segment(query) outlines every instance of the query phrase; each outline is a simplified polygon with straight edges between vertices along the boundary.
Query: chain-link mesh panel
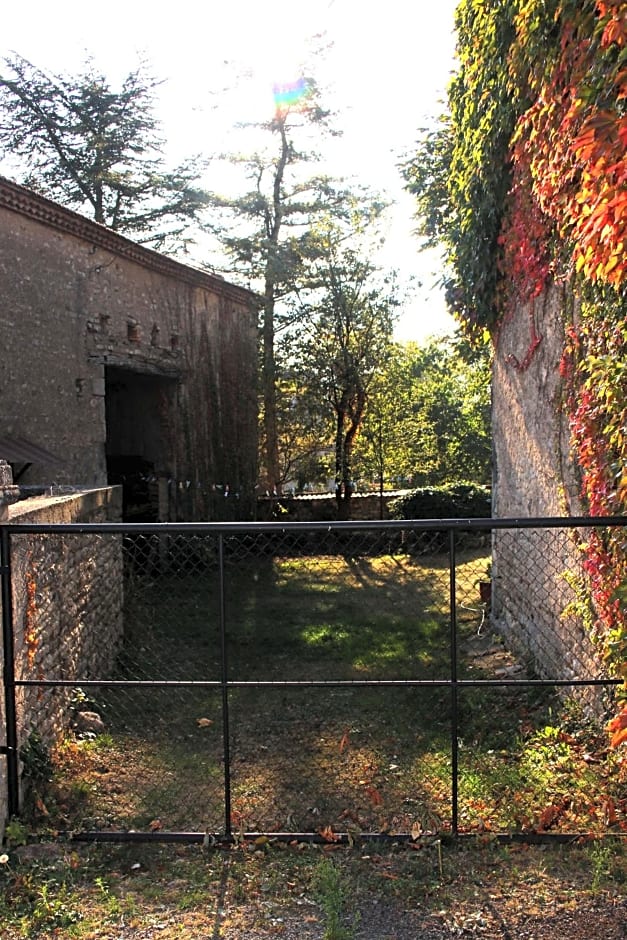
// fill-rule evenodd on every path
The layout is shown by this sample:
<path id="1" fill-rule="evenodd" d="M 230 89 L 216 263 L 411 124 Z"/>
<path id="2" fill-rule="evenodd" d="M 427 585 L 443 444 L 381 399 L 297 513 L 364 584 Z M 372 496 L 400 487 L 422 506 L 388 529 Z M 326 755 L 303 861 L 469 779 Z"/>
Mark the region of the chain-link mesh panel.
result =
<path id="1" fill-rule="evenodd" d="M 512 650 L 541 677 L 568 680 L 601 678 L 603 674 L 602 660 L 594 646 L 586 620 L 595 619 L 596 615 L 590 605 L 590 585 L 586 583 L 581 546 L 586 542 L 590 530 L 561 528 L 498 529 L 494 534 L 494 550 L 495 564 L 493 573 L 492 622 Z M 594 692 L 580 693 L 592 708 L 599 699 Z"/>
<path id="2" fill-rule="evenodd" d="M 118 679 L 139 680 L 218 681 L 221 674 L 220 596 L 221 588 L 216 537 L 179 537 L 164 539 L 159 536 L 128 538 L 125 543 L 126 568 L 124 614 L 125 621 L 123 645 L 116 664 L 116 675 Z"/>
<path id="3" fill-rule="evenodd" d="M 72 727 L 49 749 L 51 784 L 41 779 L 35 761 L 44 759 L 31 734 L 21 749 L 27 787 L 26 797 L 35 815 L 56 828 L 76 830 L 217 831 L 224 830 L 224 788 L 220 698 L 214 691 L 185 688 L 149 687 L 119 687 L 97 690 L 93 696 L 80 692 Z M 49 689 L 41 697 L 42 707 L 46 708 Z M 34 798 L 29 800 L 29 787 Z"/>
<path id="4" fill-rule="evenodd" d="M 29 740 L 40 740 L 47 745 L 58 739 L 72 723 L 72 685 L 83 679 L 109 678 L 114 671 L 124 632 L 124 573 L 122 540 L 120 535 L 47 533 L 12 536 L 13 640 L 16 679 L 18 683 L 60 683 L 45 693 L 40 685 L 19 685 L 15 696 L 19 746 L 26 746 Z"/>
<path id="5" fill-rule="evenodd" d="M 445 757 L 450 724 L 447 690 L 409 687 L 309 688 L 238 689 L 231 694 L 233 822 L 244 830 L 315 832 L 337 831 L 364 832 L 407 832 L 417 825 L 433 831 L 450 822 L 450 761 Z"/>
<path id="6" fill-rule="evenodd" d="M 34 810 L 56 829 L 308 832 L 413 832 L 442 830 L 454 825 L 452 758 L 458 759 L 459 827 L 471 829 L 540 825 L 546 808 L 542 781 L 534 778 L 532 751 L 547 744 L 542 738 L 555 697 L 554 690 L 495 684 L 532 679 L 531 658 L 541 657 L 547 677 L 585 679 L 599 674 L 598 660 L 586 660 L 583 628 L 576 602 L 580 536 L 562 529 L 446 530 L 404 523 L 396 527 L 210 527 L 188 531 L 177 527 L 13 535 L 12 546 L 16 708 L 26 790 L 35 795 Z M 450 683 L 462 681 L 456 697 Z M 556 791 L 555 806 L 567 798 Z"/>
<path id="7" fill-rule="evenodd" d="M 279 534 L 272 552 L 259 550 L 258 542 L 230 541 L 226 573 L 226 608 L 230 678 L 236 680 L 305 680 L 445 678 L 450 674 L 447 639 L 449 575 L 446 557 L 398 555 L 367 553 L 366 547 L 372 549 L 372 541 L 360 544 L 359 533 L 350 533 L 350 539 L 336 539 L 324 534 L 317 546 L 311 538 L 285 540 Z"/>

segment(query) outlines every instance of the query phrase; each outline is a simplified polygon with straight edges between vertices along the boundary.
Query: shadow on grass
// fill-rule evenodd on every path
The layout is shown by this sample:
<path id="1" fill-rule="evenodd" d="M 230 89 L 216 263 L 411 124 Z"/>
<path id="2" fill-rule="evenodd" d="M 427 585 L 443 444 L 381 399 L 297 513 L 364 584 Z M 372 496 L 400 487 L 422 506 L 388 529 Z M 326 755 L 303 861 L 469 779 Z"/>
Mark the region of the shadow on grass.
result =
<path id="1" fill-rule="evenodd" d="M 447 680 L 451 674 L 448 558 L 444 556 L 375 556 L 336 555 L 280 557 L 265 554 L 249 559 L 227 559 L 224 607 L 214 563 L 159 578 L 135 579 L 127 593 L 126 638 L 119 659 L 117 679 L 219 681 L 221 674 L 221 613 L 224 608 L 228 677 L 232 681 Z M 451 692 L 445 686 L 344 687 L 233 687 L 228 692 L 232 819 L 235 830 L 393 832 L 447 829 L 451 818 Z M 105 717 L 107 735 L 94 741 L 75 742 L 59 762 L 59 786 L 80 791 L 81 803 L 74 811 L 71 799 L 59 800 L 66 824 L 81 828 L 90 822 L 110 827 L 222 831 L 224 821 L 223 714 L 220 690 L 155 686 L 148 688 L 129 687 L 101 693 L 94 705 Z M 531 824 L 551 797 L 549 770 L 533 765 L 534 739 L 548 723 L 549 696 L 524 696 L 507 689 L 464 689 L 460 694 L 460 801 L 463 826 L 473 830 Z M 484 613 L 475 600 L 477 577 L 488 559 L 476 549 L 458 558 L 457 574 L 459 636 L 476 634 Z M 548 768 L 555 770 L 554 750 L 544 750 Z"/>

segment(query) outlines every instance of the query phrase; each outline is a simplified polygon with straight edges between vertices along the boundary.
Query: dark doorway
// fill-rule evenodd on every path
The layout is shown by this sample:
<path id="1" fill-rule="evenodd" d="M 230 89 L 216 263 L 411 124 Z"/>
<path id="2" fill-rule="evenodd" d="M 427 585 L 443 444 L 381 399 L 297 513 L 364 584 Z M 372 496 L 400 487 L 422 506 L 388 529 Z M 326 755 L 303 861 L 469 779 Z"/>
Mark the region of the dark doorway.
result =
<path id="1" fill-rule="evenodd" d="M 125 521 L 144 522 L 160 521 L 164 514 L 163 506 L 159 506 L 159 480 L 173 475 L 171 432 L 176 400 L 176 380 L 165 376 L 146 374 L 119 367 L 110 366 L 105 368 L 107 437 L 106 448 L 108 484 L 123 485 L 123 517 Z"/>

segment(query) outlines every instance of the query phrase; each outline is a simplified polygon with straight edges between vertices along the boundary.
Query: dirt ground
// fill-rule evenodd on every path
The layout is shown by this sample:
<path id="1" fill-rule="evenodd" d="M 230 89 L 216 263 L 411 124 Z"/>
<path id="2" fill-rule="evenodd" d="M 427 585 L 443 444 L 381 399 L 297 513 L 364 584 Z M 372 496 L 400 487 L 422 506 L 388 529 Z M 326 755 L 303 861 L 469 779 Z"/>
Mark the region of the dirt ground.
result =
<path id="1" fill-rule="evenodd" d="M 202 850 L 197 846 L 143 846 L 79 848 L 77 853 L 52 844 L 44 855 L 42 845 L 16 851 L 11 860 L 18 865 L 4 894 L 5 914 L 24 900 L 19 893 L 27 885 L 32 900 L 29 918 L 0 920 L 2 940 L 41 936 L 85 940 L 220 940 L 442 940 L 459 937 L 503 940 L 624 940 L 627 936 L 627 856 L 621 843 L 604 841 L 584 846 L 545 846 L 478 844 L 378 851 L 375 845 L 327 850 L 319 846 L 242 845 L 230 850 Z M 64 927 L 62 915 L 72 913 L 72 923 Z M 320 890 L 320 872 L 327 875 L 325 890 Z"/>

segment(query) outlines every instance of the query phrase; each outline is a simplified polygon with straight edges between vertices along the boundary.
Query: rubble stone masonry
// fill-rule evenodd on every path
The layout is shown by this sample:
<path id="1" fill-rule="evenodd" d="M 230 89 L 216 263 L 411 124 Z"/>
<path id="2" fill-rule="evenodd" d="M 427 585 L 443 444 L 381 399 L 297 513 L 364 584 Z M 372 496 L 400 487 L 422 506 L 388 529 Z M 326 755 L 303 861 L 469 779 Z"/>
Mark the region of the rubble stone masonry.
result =
<path id="1" fill-rule="evenodd" d="M 15 679 L 72 680 L 103 678 L 110 676 L 123 632 L 123 583 L 121 534 L 77 533 L 39 534 L 10 532 Z M 85 523 L 119 521 L 121 514 L 121 491 L 116 487 L 29 498 L 9 507 L 9 531 L 16 524 Z M 35 687 L 17 687 L 16 702 L 18 745 L 22 747 L 34 731 L 48 747 L 69 727 L 71 688 L 45 688 Z M 0 830 L 6 817 L 6 768 L 4 759 L 0 760 Z M 4 700 L 0 708 L 4 738 Z"/>
<path id="2" fill-rule="evenodd" d="M 502 325 L 495 346 L 493 373 L 494 504 L 493 515 L 498 518 L 569 517 L 584 515 L 580 501 L 580 482 L 571 454 L 568 420 L 562 400 L 564 391 L 559 369 L 565 343 L 564 318 L 565 292 L 555 288 L 522 309 Z M 492 594 L 492 616 L 495 627 L 503 634 L 509 646 L 525 657 L 538 675 L 546 678 L 579 679 L 604 677 L 601 660 L 576 611 L 576 598 L 572 583 L 581 573 L 582 555 L 577 543 L 586 530 L 538 528 L 496 530 L 493 537 Z M 600 697 L 590 691 L 583 696 L 591 701 Z"/>

